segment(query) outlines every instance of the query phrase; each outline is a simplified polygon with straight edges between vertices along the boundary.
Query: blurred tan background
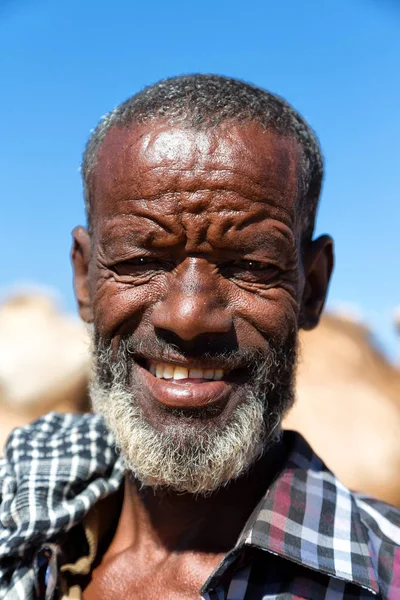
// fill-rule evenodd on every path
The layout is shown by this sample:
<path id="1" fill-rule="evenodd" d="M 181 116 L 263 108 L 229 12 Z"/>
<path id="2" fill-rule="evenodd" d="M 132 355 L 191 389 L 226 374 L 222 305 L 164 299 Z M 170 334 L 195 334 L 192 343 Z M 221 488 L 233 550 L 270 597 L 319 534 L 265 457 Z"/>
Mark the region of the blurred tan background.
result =
<path id="1" fill-rule="evenodd" d="M 400 506 L 400 367 L 390 363 L 374 344 L 371 333 L 366 326 L 350 315 L 327 313 L 316 330 L 302 334 L 297 389 L 297 402 L 285 421 L 285 428 L 298 430 L 327 464 L 341 479 L 345 485 L 355 490 L 365 492 L 391 503 Z M 11 294 L 0 306 L 0 443 L 1 449 L 11 429 L 30 421 L 48 411 L 75 412 L 89 410 L 87 387 L 89 371 L 89 337 L 85 327 L 77 318 L 62 312 L 53 298 L 43 292 Z"/>

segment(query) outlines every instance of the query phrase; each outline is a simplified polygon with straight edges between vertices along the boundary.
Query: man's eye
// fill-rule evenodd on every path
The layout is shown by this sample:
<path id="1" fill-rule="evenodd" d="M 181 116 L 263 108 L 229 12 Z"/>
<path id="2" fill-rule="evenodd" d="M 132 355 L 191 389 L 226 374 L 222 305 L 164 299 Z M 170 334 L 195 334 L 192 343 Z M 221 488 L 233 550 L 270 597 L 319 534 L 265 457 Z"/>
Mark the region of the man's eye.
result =
<path id="1" fill-rule="evenodd" d="M 134 274 L 139 272 L 155 270 L 166 269 L 171 268 L 170 264 L 153 257 L 138 257 L 128 261 L 124 261 L 116 264 L 111 268 L 116 274 L 121 276 Z"/>
<path id="2" fill-rule="evenodd" d="M 245 281 L 270 283 L 278 278 L 281 273 L 281 269 L 275 265 L 268 262 L 242 259 L 230 262 L 230 263 L 220 266 L 221 273 L 226 277 Z"/>
<path id="3" fill-rule="evenodd" d="M 268 265 L 264 263 L 259 261 L 249 260 L 241 260 L 235 262 L 234 265 L 237 268 L 250 271 L 259 271 L 264 270 L 268 268 Z"/>

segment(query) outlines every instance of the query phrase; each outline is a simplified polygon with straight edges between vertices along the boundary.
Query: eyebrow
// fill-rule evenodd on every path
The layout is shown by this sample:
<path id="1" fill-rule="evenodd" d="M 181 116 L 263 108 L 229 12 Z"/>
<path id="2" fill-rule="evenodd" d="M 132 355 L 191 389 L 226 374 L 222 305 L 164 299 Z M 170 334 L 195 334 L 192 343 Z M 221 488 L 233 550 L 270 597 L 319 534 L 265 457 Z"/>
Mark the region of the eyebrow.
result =
<path id="1" fill-rule="evenodd" d="M 187 245 L 187 238 L 184 229 L 177 233 L 157 226 L 149 231 L 142 228 L 120 227 L 115 226 L 104 231 L 99 241 L 100 248 L 108 258 L 117 255 L 120 259 L 134 255 L 136 251 L 156 253 L 160 255 L 173 254 L 177 251 L 183 251 Z M 209 245 L 209 251 L 199 251 L 200 254 L 214 254 L 222 253 L 234 256 L 255 253 L 264 253 L 275 259 L 287 255 L 296 243 L 295 237 L 289 227 L 278 227 L 274 226 L 268 231 L 256 231 L 248 240 L 249 236 L 233 230 L 222 236 L 213 244 L 209 239 L 198 246 Z M 114 228 L 118 230 L 113 236 L 111 232 Z"/>

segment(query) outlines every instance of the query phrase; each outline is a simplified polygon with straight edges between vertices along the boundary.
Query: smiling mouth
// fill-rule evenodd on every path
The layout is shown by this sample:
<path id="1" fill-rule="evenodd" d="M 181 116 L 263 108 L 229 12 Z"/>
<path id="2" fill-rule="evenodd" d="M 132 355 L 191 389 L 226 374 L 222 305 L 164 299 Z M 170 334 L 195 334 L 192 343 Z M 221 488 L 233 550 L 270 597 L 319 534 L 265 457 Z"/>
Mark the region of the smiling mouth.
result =
<path id="1" fill-rule="evenodd" d="M 204 407 L 218 406 L 222 409 L 237 383 L 241 383 L 248 374 L 247 369 L 239 368 L 231 369 L 223 368 L 219 365 L 212 365 L 211 361 L 202 365 L 197 362 L 185 363 L 176 360 L 176 362 L 160 361 L 152 359 L 141 359 L 137 356 L 136 363 L 139 367 L 138 375 L 143 386 L 148 389 L 153 399 L 165 406 L 182 409 L 190 409 Z"/>
<path id="2" fill-rule="evenodd" d="M 155 362 L 151 361 L 148 370 L 154 376 L 159 379 L 170 380 L 175 382 L 179 381 L 181 382 L 190 381 L 199 383 L 202 381 L 222 381 L 227 373 L 224 369 L 208 367 L 204 368 L 194 367 L 190 368 L 185 366 L 172 364 L 173 363 Z"/>

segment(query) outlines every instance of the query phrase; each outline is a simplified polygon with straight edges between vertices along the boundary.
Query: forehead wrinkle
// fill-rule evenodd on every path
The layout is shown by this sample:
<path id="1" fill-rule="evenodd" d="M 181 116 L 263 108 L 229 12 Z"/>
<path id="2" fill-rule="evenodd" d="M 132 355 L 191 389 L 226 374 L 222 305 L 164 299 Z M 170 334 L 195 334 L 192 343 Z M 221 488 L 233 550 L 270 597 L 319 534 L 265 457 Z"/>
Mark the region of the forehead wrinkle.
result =
<path id="1" fill-rule="evenodd" d="M 179 194 L 173 195 L 173 201 L 168 201 L 169 206 L 165 207 L 164 202 L 159 210 L 151 203 L 135 200 L 129 200 L 133 204 L 131 212 L 122 211 L 111 215 L 103 221 L 104 237 L 110 239 L 114 237 L 120 238 L 124 235 L 132 236 L 132 229 L 141 232 L 150 227 L 153 239 L 159 235 L 163 237 L 167 234 L 178 239 L 181 244 L 188 234 L 195 240 L 206 240 L 207 232 L 210 227 L 217 237 L 225 236 L 230 230 L 237 233 L 246 232 L 251 226 L 264 222 L 266 227 L 270 221 L 280 223 L 290 229 L 293 221 L 293 215 L 291 211 L 284 210 L 282 206 L 275 207 L 269 203 L 258 201 L 247 201 L 247 208 L 243 207 L 243 198 L 221 197 L 208 197 L 209 191 L 207 195 L 200 198 L 196 197 L 190 202 L 184 194 L 184 202 L 180 202 Z M 139 240 L 140 235 L 136 234 Z"/>
<path id="2" fill-rule="evenodd" d="M 122 216 L 126 217 L 135 215 L 150 218 L 158 208 L 153 204 L 160 203 L 163 216 L 173 216 L 177 217 L 179 213 L 195 214 L 201 211 L 212 214 L 237 213 L 251 213 L 255 210 L 264 212 L 268 216 L 281 216 L 286 219 L 293 220 L 292 214 L 294 206 L 287 207 L 274 198 L 270 189 L 265 191 L 265 195 L 259 198 L 242 194 L 235 189 L 229 189 L 217 186 L 213 189 L 207 188 L 200 188 L 190 191 L 179 189 L 173 191 L 161 192 L 147 197 L 129 195 L 129 197 L 115 199 L 111 202 L 107 213 L 111 219 L 116 212 Z M 123 210 L 118 210 L 120 205 Z M 128 212 L 131 206 L 132 212 Z M 294 198 L 293 205 L 296 199 Z"/>
<path id="3" fill-rule="evenodd" d="M 274 250 L 274 254 L 278 256 L 277 247 L 285 253 L 297 243 L 291 225 L 269 215 L 261 209 L 257 214 L 243 211 L 241 215 L 237 213 L 228 213 L 224 216 L 219 212 L 215 214 L 210 212 L 196 215 L 184 214 L 181 219 L 186 235 L 186 247 L 193 252 L 197 243 L 207 243 L 212 249 L 230 249 L 236 252 L 242 250 L 249 252 L 260 249 Z"/>
<path id="4" fill-rule="evenodd" d="M 166 245 L 169 245 L 165 234 L 171 238 L 175 238 L 174 243 L 182 242 L 182 232 L 176 220 L 166 223 L 163 215 L 137 214 L 129 214 L 119 213 L 108 220 L 101 231 L 100 239 L 100 243 L 107 245 L 113 240 L 121 242 L 125 242 L 129 245 L 140 242 L 142 246 L 149 245 L 154 241 L 158 235 L 163 234 Z"/>
<path id="5" fill-rule="evenodd" d="M 293 161 L 298 162 L 300 147 L 291 136 L 283 136 L 272 129 L 266 130 L 257 122 L 243 124 L 235 122 L 221 124 L 219 127 L 202 130 L 191 127 L 169 124 L 164 121 L 155 121 L 151 131 L 147 130 L 130 145 L 126 144 L 126 148 L 132 151 L 151 166 L 161 165 L 167 168 L 179 162 L 179 169 L 188 165 L 191 170 L 194 165 L 201 166 L 208 170 L 213 168 L 213 164 L 231 164 L 240 159 L 241 164 L 248 164 L 259 171 L 264 171 L 266 161 L 275 164 L 278 157 L 279 168 L 285 170 L 292 165 Z M 274 140 L 274 147 L 272 153 L 270 139 Z M 134 147 L 139 144 L 139 149 Z"/>
<path id="6" fill-rule="evenodd" d="M 179 168 L 185 168 L 183 164 L 190 164 L 190 169 L 196 164 L 204 164 L 207 170 L 211 168 L 213 163 L 224 161 L 230 164 L 239 158 L 242 164 L 248 164 L 260 172 L 264 171 L 268 162 L 286 170 L 298 162 L 300 147 L 293 138 L 280 135 L 272 130 L 264 130 L 255 124 L 232 123 L 229 127 L 223 126 L 205 131 L 170 124 L 162 120 L 150 123 L 134 124 L 130 127 L 111 127 L 99 150 L 97 164 L 104 163 L 109 164 L 123 157 L 131 164 L 139 161 L 148 164 L 149 168 L 162 166 L 167 167 L 179 162 Z M 273 139 L 273 151 L 269 141 Z M 257 146 L 257 153 L 253 152 Z"/>
<path id="7" fill-rule="evenodd" d="M 264 199 L 262 200 L 246 199 L 240 196 L 236 197 L 232 195 L 218 196 L 212 196 L 208 199 L 207 195 L 199 198 L 194 198 L 191 203 L 186 202 L 184 209 L 182 209 L 182 220 L 187 215 L 200 216 L 207 215 L 216 221 L 220 215 L 224 217 L 225 224 L 230 217 L 233 220 L 232 225 L 235 230 L 239 231 L 255 223 L 274 219 L 281 222 L 288 227 L 292 226 L 295 218 L 291 209 L 276 203 Z"/>
<path id="8" fill-rule="evenodd" d="M 178 225 L 175 220 L 176 226 L 173 232 L 157 227 L 150 230 L 145 227 L 136 226 L 132 228 L 133 223 L 122 226 L 116 222 L 113 227 L 104 231 L 100 241 L 100 251 L 110 258 L 121 260 L 131 257 L 135 253 L 135 249 L 145 251 L 174 252 L 184 250 L 188 253 L 212 254 L 216 252 L 231 253 L 232 257 L 241 254 L 260 252 L 262 257 L 268 255 L 270 260 L 286 260 L 295 245 L 293 233 L 288 227 L 283 226 L 281 222 L 271 219 L 260 218 L 258 223 L 252 223 L 251 235 L 248 235 L 247 228 L 237 229 L 235 223 L 218 220 L 214 224 L 208 215 L 199 215 L 194 219 L 188 216 Z"/>
<path id="9" fill-rule="evenodd" d="M 147 170 L 143 170 L 143 174 L 155 172 L 162 174 L 162 178 L 158 178 L 157 184 L 158 190 L 157 196 L 177 192 L 219 191 L 236 192 L 251 200 L 264 199 L 267 189 L 269 194 L 274 193 L 280 200 L 286 194 L 286 185 L 278 186 L 279 181 L 274 181 L 275 177 L 268 177 L 268 169 L 264 173 L 262 179 L 253 177 L 248 173 L 230 168 L 198 169 L 185 169 L 181 167 L 174 169 L 160 165 Z M 138 177 L 135 184 L 140 188 L 142 198 L 151 198 L 154 194 L 149 194 L 144 191 L 143 181 Z M 225 173 L 225 177 L 221 178 L 221 173 Z M 171 178 L 167 179 L 169 174 Z"/>
<path id="10" fill-rule="evenodd" d="M 289 172 L 294 170 L 297 177 L 297 168 L 296 161 L 291 156 L 285 165 L 277 165 L 275 160 L 264 161 L 263 166 L 257 165 L 256 174 L 252 174 L 253 169 L 243 169 L 213 165 L 209 165 L 205 168 L 194 166 L 188 168 L 180 164 L 176 166 L 162 164 L 154 165 L 147 165 L 145 161 L 138 164 L 137 158 L 128 161 L 118 168 L 114 168 L 114 163 L 118 157 L 114 156 L 104 164 L 103 172 L 99 173 L 102 184 L 103 190 L 108 188 L 114 194 L 120 192 L 126 194 L 127 190 L 136 197 L 146 199 L 156 198 L 162 195 L 176 191 L 196 191 L 201 189 L 228 190 L 233 186 L 245 196 L 251 196 L 255 199 L 265 197 L 265 189 L 269 189 L 269 193 L 277 194 L 279 201 L 286 193 L 286 184 Z M 274 173 L 285 170 L 284 176 L 276 177 Z M 155 178 L 145 182 L 146 176 L 154 174 Z M 255 167 L 249 160 L 250 167 Z M 272 163 L 268 167 L 268 162 Z"/>
<path id="11" fill-rule="evenodd" d="M 214 240 L 214 244 L 217 248 L 220 246 L 219 242 L 231 240 L 232 244 L 239 249 L 243 248 L 259 249 L 263 248 L 270 249 L 276 249 L 277 245 L 291 247 L 295 246 L 295 237 L 290 227 L 285 226 L 281 222 L 274 219 L 262 219 L 257 222 L 252 224 L 247 227 L 240 229 L 233 227 L 228 227 L 220 234 L 220 227 L 221 223 L 216 223 L 214 227 L 210 224 L 209 230 Z M 249 227 L 251 230 L 249 237 Z"/>

